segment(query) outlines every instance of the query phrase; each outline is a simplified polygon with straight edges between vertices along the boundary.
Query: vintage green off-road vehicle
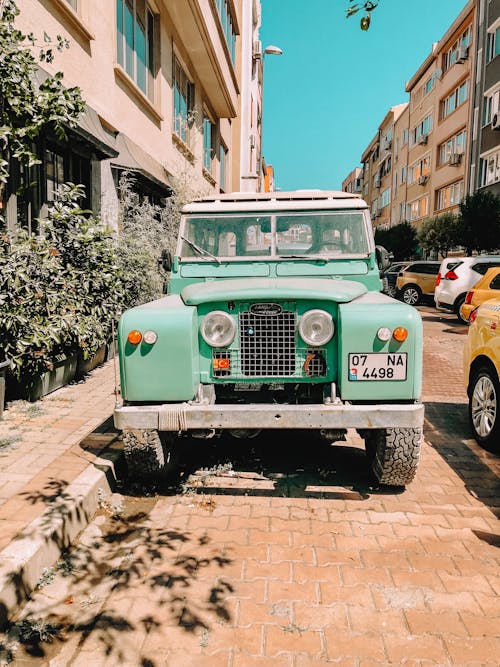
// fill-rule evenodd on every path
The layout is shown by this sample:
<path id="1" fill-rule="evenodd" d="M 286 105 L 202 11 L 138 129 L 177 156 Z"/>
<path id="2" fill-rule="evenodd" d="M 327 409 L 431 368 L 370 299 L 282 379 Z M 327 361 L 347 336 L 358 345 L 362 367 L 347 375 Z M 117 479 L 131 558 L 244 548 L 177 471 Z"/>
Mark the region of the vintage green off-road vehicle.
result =
<path id="1" fill-rule="evenodd" d="M 184 207 L 175 257 L 164 260 L 172 272 L 166 297 L 125 312 L 118 327 L 122 406 L 115 409 L 115 425 L 123 431 L 125 454 L 131 475 L 163 475 L 170 470 L 186 436 L 214 437 L 226 430 L 237 437 L 251 436 L 263 429 L 309 429 L 332 441 L 344 440 L 347 428 L 355 428 L 364 439 L 371 468 L 379 483 L 402 486 L 412 481 L 417 468 L 422 439 L 423 407 L 420 401 L 422 373 L 422 322 L 417 310 L 381 293 L 380 269 L 367 204 L 357 196 L 341 192 L 301 191 L 259 194 L 239 193 L 198 200 Z"/>

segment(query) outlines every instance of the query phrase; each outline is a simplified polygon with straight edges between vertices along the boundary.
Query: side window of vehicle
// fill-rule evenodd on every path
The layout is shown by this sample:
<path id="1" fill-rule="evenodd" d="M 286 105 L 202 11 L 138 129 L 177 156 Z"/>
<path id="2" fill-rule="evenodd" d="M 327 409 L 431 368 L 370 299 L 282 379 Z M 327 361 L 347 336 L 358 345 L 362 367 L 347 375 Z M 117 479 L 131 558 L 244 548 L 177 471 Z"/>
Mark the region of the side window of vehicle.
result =
<path id="1" fill-rule="evenodd" d="M 478 273 L 483 276 L 485 275 L 488 269 L 496 266 L 500 266 L 500 259 L 499 262 L 481 262 L 474 265 L 470 268 Z"/>
<path id="2" fill-rule="evenodd" d="M 498 275 L 494 277 L 489 286 L 491 290 L 500 290 L 500 274 L 498 274 Z"/>

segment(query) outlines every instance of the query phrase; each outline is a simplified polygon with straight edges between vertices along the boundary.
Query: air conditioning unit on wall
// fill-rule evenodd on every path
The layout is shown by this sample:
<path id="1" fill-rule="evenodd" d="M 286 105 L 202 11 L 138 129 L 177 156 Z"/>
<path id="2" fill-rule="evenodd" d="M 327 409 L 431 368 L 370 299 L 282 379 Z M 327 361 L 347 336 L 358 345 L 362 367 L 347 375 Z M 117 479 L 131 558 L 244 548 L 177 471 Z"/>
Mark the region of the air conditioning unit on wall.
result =
<path id="1" fill-rule="evenodd" d="M 419 185 L 425 185 L 427 182 L 429 177 L 427 176 L 429 175 L 423 175 L 419 177 L 418 181 L 417 181 Z"/>
<path id="2" fill-rule="evenodd" d="M 496 112 L 498 113 L 493 114 L 491 126 L 492 131 L 493 130 L 500 130 L 500 112 Z"/>
<path id="3" fill-rule="evenodd" d="M 418 140 L 418 144 L 424 145 L 427 144 L 428 140 L 428 138 L 427 134 L 422 134 Z"/>

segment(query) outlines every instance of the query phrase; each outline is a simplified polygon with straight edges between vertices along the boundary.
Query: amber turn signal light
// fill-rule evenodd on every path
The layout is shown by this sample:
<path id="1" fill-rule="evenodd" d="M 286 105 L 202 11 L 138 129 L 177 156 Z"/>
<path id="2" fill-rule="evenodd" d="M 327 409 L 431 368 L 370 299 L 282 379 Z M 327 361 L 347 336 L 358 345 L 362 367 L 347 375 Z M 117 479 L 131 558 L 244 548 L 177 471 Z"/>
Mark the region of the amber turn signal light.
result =
<path id="1" fill-rule="evenodd" d="M 393 335 L 394 339 L 399 342 L 403 342 L 407 339 L 408 335 L 408 331 L 403 327 L 398 327 L 394 330 Z"/>
<path id="2" fill-rule="evenodd" d="M 133 345 L 137 345 L 141 342 L 142 338 L 142 336 L 141 332 L 136 330 L 133 330 L 129 332 L 127 339 L 129 343 Z"/>

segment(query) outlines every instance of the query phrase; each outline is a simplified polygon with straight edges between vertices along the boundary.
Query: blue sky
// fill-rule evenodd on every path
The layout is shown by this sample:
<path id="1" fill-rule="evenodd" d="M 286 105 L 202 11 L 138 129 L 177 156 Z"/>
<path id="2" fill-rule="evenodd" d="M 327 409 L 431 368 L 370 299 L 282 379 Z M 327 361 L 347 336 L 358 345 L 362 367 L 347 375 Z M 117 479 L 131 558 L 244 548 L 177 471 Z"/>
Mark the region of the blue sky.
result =
<path id="1" fill-rule="evenodd" d="M 265 159 L 275 167 L 276 187 L 282 190 L 306 188 L 340 189 L 342 181 L 354 167 L 360 165 L 360 157 L 390 107 L 408 100 L 405 85 L 431 51 L 432 43 L 439 40 L 465 5 L 465 0 L 382 0 L 372 16 L 372 23 L 367 33 L 360 30 L 358 16 L 345 20 L 346 0 L 262 0 L 262 25 L 260 34 L 263 46 L 277 45 L 284 51 L 282 56 L 267 55 L 265 59 L 263 142 Z"/>

